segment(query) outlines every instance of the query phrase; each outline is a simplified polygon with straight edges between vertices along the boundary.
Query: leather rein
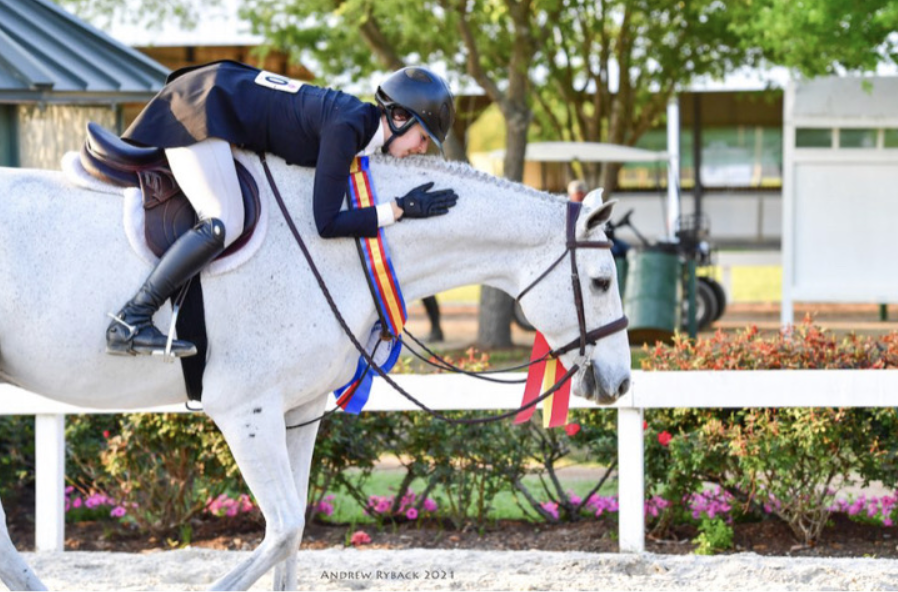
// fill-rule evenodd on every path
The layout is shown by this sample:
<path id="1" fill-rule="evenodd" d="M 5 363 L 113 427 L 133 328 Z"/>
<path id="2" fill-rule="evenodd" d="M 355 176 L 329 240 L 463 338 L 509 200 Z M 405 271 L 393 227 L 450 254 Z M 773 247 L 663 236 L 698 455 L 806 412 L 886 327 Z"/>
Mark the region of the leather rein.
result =
<path id="1" fill-rule="evenodd" d="M 518 409 L 496 416 L 472 419 L 456 419 L 450 418 L 428 407 L 402 388 L 377 364 L 348 327 L 295 224 L 277 187 L 264 153 L 258 153 L 268 181 L 283 216 L 306 260 L 331 310 L 344 332 L 367 364 L 395 390 L 419 408 L 434 417 L 455 425 L 474 425 L 494 422 L 509 418 L 540 403 L 558 390 L 581 369 L 577 362 L 560 378 L 558 382 L 532 401 Z M 563 255 L 521 292 L 518 298 L 522 297 L 550 273 L 566 255 L 570 254 L 575 303 L 577 311 L 580 336 L 569 343 L 547 353 L 542 359 L 552 356 L 559 356 L 579 347 L 580 357 L 585 358 L 586 345 L 596 343 L 599 339 L 625 329 L 629 323 L 626 316 L 588 332 L 585 326 L 585 313 L 580 282 L 576 264 L 576 249 L 581 248 L 611 248 L 611 241 L 576 241 L 575 234 L 576 221 L 582 204 L 569 202 L 567 212 L 567 247 Z M 293 429 L 314 423 L 336 412 L 340 408 L 335 408 L 316 418 L 287 428 Z M 585 363 L 587 368 L 591 361 L 587 359 Z"/>

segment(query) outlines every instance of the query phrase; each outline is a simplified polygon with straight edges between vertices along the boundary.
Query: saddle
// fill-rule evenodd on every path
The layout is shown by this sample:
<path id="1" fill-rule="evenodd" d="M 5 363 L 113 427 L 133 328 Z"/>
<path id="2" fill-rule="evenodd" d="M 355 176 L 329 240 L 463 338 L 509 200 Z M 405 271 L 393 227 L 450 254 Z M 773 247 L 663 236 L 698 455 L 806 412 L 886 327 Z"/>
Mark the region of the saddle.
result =
<path id="1" fill-rule="evenodd" d="M 80 151 L 81 164 L 88 173 L 102 181 L 121 187 L 141 187 L 145 217 L 144 231 L 147 245 L 156 256 L 161 257 L 176 239 L 195 225 L 198 220 L 195 211 L 179 186 L 169 166 L 163 149 L 138 147 L 127 142 L 94 122 L 89 122 L 87 128 L 87 138 Z M 259 220 L 261 207 L 258 187 L 251 173 L 235 159 L 235 165 L 243 199 L 244 213 L 244 228 L 239 238 L 220 254 L 218 259 L 233 254 L 246 244 L 252 236 Z"/>

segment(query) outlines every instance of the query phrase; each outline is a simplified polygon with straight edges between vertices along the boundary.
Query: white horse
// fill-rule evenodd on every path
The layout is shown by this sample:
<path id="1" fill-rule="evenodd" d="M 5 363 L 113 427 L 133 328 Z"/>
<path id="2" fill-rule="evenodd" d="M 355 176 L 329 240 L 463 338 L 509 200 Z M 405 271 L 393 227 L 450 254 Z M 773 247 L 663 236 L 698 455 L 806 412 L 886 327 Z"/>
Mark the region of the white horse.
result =
<path id="1" fill-rule="evenodd" d="M 333 316 L 277 207 L 268 209 L 268 233 L 263 245 L 250 260 L 232 272 L 204 277 L 203 290 L 210 350 L 204 380 L 203 407 L 224 435 L 266 521 L 265 537 L 252 556 L 213 584 L 213 590 L 246 589 L 275 566 L 275 589 L 295 589 L 297 553 L 303 531 L 309 470 L 318 423 L 294 431 L 285 428 L 321 415 L 331 391 L 349 381 L 359 357 Z M 180 365 L 160 363 L 158 358 L 113 357 L 105 353 L 106 314 L 128 298 L 150 269 L 131 249 L 123 231 L 121 198 L 74 187 L 61 173 L 0 168 L 0 379 L 53 399 L 80 406 L 134 408 L 187 401 Z M 486 284 L 516 296 L 550 266 L 566 248 L 564 199 L 475 171 L 467 166 L 425 157 L 401 160 L 375 156 L 371 161 L 372 180 L 379 195 L 389 199 L 427 181 L 456 190 L 460 202 L 448 215 L 427 220 L 406 220 L 385 230 L 398 278 L 408 302 L 461 285 Z M 350 328 L 363 343 L 377 317 L 353 240 L 319 240 L 312 217 L 312 170 L 292 166 L 271 157 L 272 171 L 295 221 Z M 521 299 L 525 314 L 555 348 L 580 336 L 568 262 L 563 262 Z M 572 393 L 592 400 L 612 401 L 629 389 L 630 355 L 625 332 L 619 332 L 586 347 L 592 368 L 575 376 Z M 577 254 L 588 330 L 622 317 L 613 259 L 608 249 L 584 249 Z M 15 551 L 0 508 L 0 577 L 11 589 L 43 589 L 43 585 Z M 611 204 L 587 204 L 577 222 L 577 240 L 605 240 L 602 228 L 611 213 Z M 245 155 L 252 163 L 266 202 L 275 204 L 256 156 Z M 569 369 L 579 356 L 576 348 L 561 357 Z"/>

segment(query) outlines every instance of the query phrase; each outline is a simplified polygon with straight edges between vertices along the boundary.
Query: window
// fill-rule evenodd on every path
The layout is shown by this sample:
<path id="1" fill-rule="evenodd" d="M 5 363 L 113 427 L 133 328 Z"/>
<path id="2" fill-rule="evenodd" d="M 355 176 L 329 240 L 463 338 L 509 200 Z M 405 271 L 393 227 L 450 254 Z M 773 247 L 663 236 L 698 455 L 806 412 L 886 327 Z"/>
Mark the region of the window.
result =
<path id="1" fill-rule="evenodd" d="M 898 148 L 898 129 L 884 129 L 884 148 Z"/>
<path id="2" fill-rule="evenodd" d="M 9 167 L 18 166 L 17 130 L 16 121 L 16 109 L 15 105 L 0 105 L 0 166 L 5 166 Z"/>
<path id="3" fill-rule="evenodd" d="M 832 129 L 798 128 L 796 131 L 796 142 L 795 144 L 797 148 L 832 148 Z"/>
<path id="4" fill-rule="evenodd" d="M 839 148 L 859 148 L 876 149 L 876 142 L 877 130 L 873 129 L 840 129 L 839 136 Z"/>

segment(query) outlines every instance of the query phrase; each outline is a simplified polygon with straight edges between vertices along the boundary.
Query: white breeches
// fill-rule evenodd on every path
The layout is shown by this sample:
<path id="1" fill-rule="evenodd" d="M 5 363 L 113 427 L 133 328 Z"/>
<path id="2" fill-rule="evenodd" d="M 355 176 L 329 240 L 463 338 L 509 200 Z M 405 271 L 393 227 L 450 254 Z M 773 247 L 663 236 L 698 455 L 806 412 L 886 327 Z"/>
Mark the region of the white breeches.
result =
<path id="1" fill-rule="evenodd" d="M 165 149 L 165 153 L 174 176 L 201 220 L 218 219 L 225 225 L 225 247 L 235 241 L 243 231 L 244 219 L 244 210 L 242 196 L 230 145 L 227 141 L 215 138 L 210 138 L 189 146 Z"/>

